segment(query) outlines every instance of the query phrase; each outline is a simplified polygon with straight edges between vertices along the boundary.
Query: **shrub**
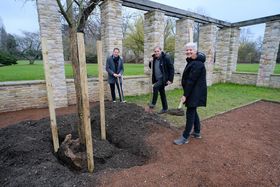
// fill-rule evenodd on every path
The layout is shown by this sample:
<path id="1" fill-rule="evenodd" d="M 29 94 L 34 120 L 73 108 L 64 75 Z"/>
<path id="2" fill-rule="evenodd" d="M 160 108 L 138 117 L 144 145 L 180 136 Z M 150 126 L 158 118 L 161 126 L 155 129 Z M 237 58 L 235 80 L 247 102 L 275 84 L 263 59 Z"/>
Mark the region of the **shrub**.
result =
<path id="1" fill-rule="evenodd" d="M 86 63 L 96 63 L 94 64 L 98 63 L 97 60 L 97 55 L 90 53 L 88 54 L 86 54 Z"/>
<path id="2" fill-rule="evenodd" d="M 0 66 L 5 66 L 15 64 L 17 64 L 17 61 L 16 63 L 17 59 L 15 57 L 5 52 L 1 51 L 0 52 Z"/>

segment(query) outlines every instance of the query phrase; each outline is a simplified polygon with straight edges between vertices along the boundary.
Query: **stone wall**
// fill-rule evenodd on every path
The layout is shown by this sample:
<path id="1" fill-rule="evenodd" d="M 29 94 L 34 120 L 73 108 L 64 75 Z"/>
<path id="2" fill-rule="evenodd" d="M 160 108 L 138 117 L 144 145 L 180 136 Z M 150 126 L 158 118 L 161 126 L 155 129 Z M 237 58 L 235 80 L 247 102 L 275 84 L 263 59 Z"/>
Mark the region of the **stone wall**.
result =
<path id="1" fill-rule="evenodd" d="M 43 108 L 48 106 L 46 86 L 45 85 L 45 81 L 18 81 L 14 82 L 4 82 L 0 83 L 0 112 L 14 111 L 26 109 L 31 108 Z M 124 78 L 123 86 L 124 88 L 124 96 L 133 95 L 137 95 L 146 94 L 151 92 L 150 87 L 150 80 L 148 76 L 129 76 Z M 99 83 L 97 78 L 88 78 L 89 102 L 99 101 L 99 89 L 98 85 Z M 67 98 L 69 105 L 76 104 L 76 97 L 74 85 L 74 81 L 71 79 L 67 79 L 66 83 L 67 87 Z M 169 90 L 176 88 L 180 88 L 180 76 L 176 75 L 174 78 L 174 82 L 171 86 L 167 86 L 166 89 Z M 111 100 L 110 89 L 106 79 L 104 80 L 104 84 L 105 100 Z"/>
<path id="2" fill-rule="evenodd" d="M 47 38 L 48 58 L 50 73 L 50 80 L 53 87 L 53 93 L 55 106 L 56 108 L 66 106 L 68 105 L 67 100 L 67 92 L 65 75 L 64 62 L 63 50 L 62 37 L 60 16 L 58 9 L 56 1 L 37 0 L 38 19 L 39 21 L 41 38 Z"/>
<path id="3" fill-rule="evenodd" d="M 255 73 L 249 73 L 237 72 L 233 72 L 231 76 L 231 80 L 227 82 L 239 84 L 253 85 L 256 85 L 257 81 L 257 74 Z"/>
<path id="4" fill-rule="evenodd" d="M 272 75 L 270 76 L 269 87 L 276 88 L 280 88 L 280 75 Z"/>
<path id="5" fill-rule="evenodd" d="M 47 94 L 46 90 L 45 81 L 17 81 L 15 82 L 1 82 L 0 85 L 0 112 L 15 111 L 30 108 L 38 108 L 47 107 Z"/>

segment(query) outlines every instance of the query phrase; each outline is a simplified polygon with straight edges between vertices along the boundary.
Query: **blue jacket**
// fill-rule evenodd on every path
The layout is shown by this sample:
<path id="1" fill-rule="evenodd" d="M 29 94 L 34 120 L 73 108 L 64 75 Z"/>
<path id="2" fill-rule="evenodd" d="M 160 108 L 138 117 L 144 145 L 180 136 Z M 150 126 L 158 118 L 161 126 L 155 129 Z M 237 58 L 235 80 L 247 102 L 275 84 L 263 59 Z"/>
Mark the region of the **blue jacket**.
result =
<path id="1" fill-rule="evenodd" d="M 111 84 L 115 83 L 117 80 L 117 78 L 113 76 L 114 73 L 123 75 L 124 69 L 123 65 L 123 61 L 121 57 L 119 58 L 118 63 L 117 72 L 115 72 L 115 65 L 113 59 L 113 55 L 112 55 L 108 57 L 106 63 L 106 70 L 108 73 L 108 82 Z M 122 79 L 120 76 L 120 81 L 121 83 Z"/>

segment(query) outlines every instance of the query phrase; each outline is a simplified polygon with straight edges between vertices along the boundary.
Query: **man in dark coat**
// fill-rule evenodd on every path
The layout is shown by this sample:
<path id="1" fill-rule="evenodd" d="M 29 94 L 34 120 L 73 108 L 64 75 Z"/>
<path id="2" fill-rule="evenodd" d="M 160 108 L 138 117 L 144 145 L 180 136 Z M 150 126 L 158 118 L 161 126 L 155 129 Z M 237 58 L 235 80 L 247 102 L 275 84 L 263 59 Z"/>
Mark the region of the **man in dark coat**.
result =
<path id="1" fill-rule="evenodd" d="M 195 138 L 201 138 L 200 131 L 200 122 L 199 117 L 197 111 L 197 107 L 206 106 L 207 96 L 206 72 L 204 64 L 206 58 L 203 53 L 197 52 L 197 47 L 196 43 L 187 43 L 186 48 L 187 64 L 184 70 L 181 83 L 184 91 L 183 97 L 182 95 L 181 100 L 187 107 L 186 118 L 186 126 L 184 131 L 181 137 L 173 141 L 175 145 L 181 145 L 189 142 L 190 134 Z M 194 126 L 194 132 L 191 134 L 193 126 Z"/>
<path id="2" fill-rule="evenodd" d="M 111 94 L 113 102 L 116 102 L 115 87 L 115 85 L 116 83 L 119 95 L 119 97 L 121 102 L 125 102 L 124 98 L 123 97 L 122 80 L 122 76 L 124 71 L 123 62 L 122 58 L 119 56 L 119 52 L 120 52 L 118 48 L 114 48 L 113 53 L 112 55 L 107 58 L 106 65 L 106 70 L 108 73 L 108 82 L 110 85 Z"/>
<path id="3" fill-rule="evenodd" d="M 154 53 L 150 62 L 149 63 L 149 67 L 153 69 L 152 75 L 153 93 L 153 97 L 151 102 L 149 105 L 150 108 L 154 108 L 156 104 L 158 96 L 158 91 L 160 94 L 162 105 L 162 110 L 158 114 L 162 114 L 168 111 L 168 106 L 165 91 L 165 86 L 172 84 L 174 76 L 174 66 L 168 54 L 164 53 L 161 48 L 162 47 L 155 47 L 154 49 Z"/>

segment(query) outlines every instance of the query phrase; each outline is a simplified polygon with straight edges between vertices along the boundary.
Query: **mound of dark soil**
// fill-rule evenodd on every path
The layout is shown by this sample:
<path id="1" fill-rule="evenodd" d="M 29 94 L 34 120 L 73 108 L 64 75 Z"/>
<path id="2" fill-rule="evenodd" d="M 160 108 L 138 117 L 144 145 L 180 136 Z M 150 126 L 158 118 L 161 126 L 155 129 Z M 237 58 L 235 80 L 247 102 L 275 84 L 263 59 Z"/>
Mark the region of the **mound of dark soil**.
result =
<path id="1" fill-rule="evenodd" d="M 101 170 L 106 170 L 126 168 L 147 163 L 152 156 L 157 154 L 151 147 L 145 143 L 145 137 L 154 131 L 156 124 L 167 127 L 168 124 L 155 115 L 144 112 L 144 109 L 134 104 L 112 103 L 106 103 L 106 119 L 107 141 L 100 140 L 100 123 L 99 106 L 98 104 L 91 108 L 91 119 L 94 153 L 95 168 L 94 174 L 90 174 L 85 171 L 76 171 L 71 168 L 60 161 L 53 152 L 50 128 L 50 120 L 46 118 L 36 121 L 26 121 L 0 129 L 0 186 L 80 186 L 89 184 L 93 185 L 96 177 Z M 72 134 L 74 138 L 78 136 L 73 126 L 77 123 L 77 114 L 71 114 L 58 117 L 57 122 L 59 130 L 59 139 L 61 144 L 67 134 Z"/>

